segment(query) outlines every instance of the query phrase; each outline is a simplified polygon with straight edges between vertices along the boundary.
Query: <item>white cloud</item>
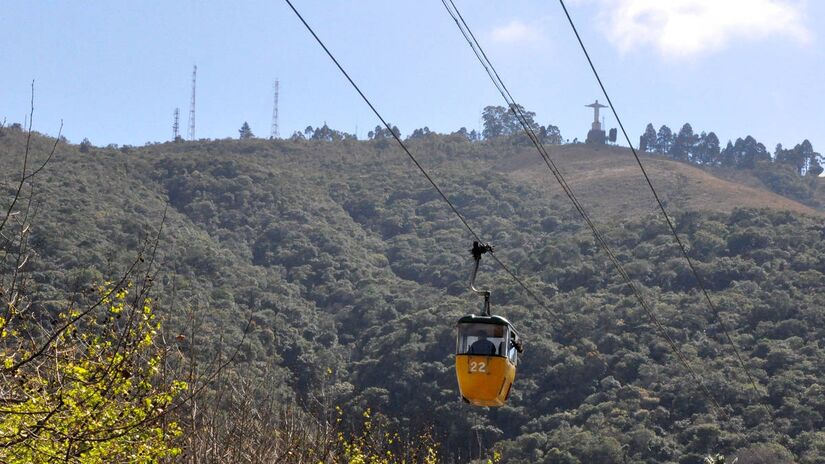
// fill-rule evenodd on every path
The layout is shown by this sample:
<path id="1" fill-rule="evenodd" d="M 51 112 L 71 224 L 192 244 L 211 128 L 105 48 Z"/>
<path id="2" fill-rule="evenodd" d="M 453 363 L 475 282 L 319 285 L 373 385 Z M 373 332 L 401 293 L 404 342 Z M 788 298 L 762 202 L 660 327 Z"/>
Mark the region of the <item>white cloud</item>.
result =
<path id="1" fill-rule="evenodd" d="M 788 0 L 600 0 L 603 11 L 601 18 L 607 34 L 620 50 L 625 52 L 646 45 L 654 46 L 663 56 L 678 58 L 717 51 L 736 41 L 765 39 L 772 37 L 784 37 L 803 44 L 810 41 L 811 33 L 804 23 L 803 4 Z"/>
<path id="2" fill-rule="evenodd" d="M 533 25 L 527 24 L 518 20 L 513 20 L 507 24 L 494 28 L 492 32 L 492 38 L 494 42 L 499 43 L 513 44 L 518 43 L 536 42 L 542 40 L 542 34 L 539 28 Z"/>

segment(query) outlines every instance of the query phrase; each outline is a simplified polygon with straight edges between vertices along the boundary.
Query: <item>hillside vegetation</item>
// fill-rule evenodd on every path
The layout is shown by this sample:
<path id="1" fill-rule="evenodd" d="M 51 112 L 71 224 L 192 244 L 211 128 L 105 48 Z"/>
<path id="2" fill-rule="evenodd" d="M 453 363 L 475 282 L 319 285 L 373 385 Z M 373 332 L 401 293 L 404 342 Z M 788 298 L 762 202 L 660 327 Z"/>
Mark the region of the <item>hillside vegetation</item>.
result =
<path id="1" fill-rule="evenodd" d="M 166 320 L 166 341 L 207 372 L 209 360 L 244 340 L 234 361 L 198 400 L 199 420 L 189 410 L 181 411 L 180 460 L 217 459 L 205 442 L 226 444 L 222 457 L 266 456 L 267 439 L 286 426 L 281 413 L 297 410 L 321 424 L 341 422 L 356 435 L 364 430 L 364 417 L 405 443 L 420 443 L 437 450 L 439 463 L 494 459 L 510 463 L 701 463 L 710 453 L 741 457 L 737 463 L 825 462 L 825 314 L 822 295 L 825 290 L 825 231 L 820 210 L 762 188 L 743 172 L 743 180 L 648 155 L 644 159 L 760 391 L 754 393 L 719 325 L 697 291 L 693 279 L 627 151 L 568 144 L 553 152 L 558 164 L 667 329 L 723 408 L 715 411 L 624 285 L 534 153 L 505 139 L 473 143 L 463 137 L 428 134 L 410 141 L 411 148 L 467 219 L 546 303 L 540 306 L 496 266 L 482 264 L 481 285 L 493 289 L 493 310 L 515 322 L 527 346 L 508 406 L 497 409 L 473 408 L 458 400 L 453 363 L 455 320 L 480 308 L 480 300 L 468 291 L 470 236 L 399 149 L 389 141 L 229 140 L 158 144 L 126 149 L 61 146 L 35 185 L 37 214 L 32 226 L 34 257 L 29 265 L 36 308 L 44 313 L 66 305 L 73 289 L 101 282 L 123 271 L 146 236 L 158 231 L 166 208 L 153 287 L 155 311 Z M 8 130 L 0 139 L 0 169 L 5 183 L 14 179 L 25 138 Z M 37 136 L 33 153 L 47 153 L 50 140 Z M 423 463 L 431 451 L 414 454 L 409 460 Z M 241 418 L 244 410 L 269 411 Z M 292 462 L 314 462 L 308 453 Z M 14 184 L 3 186 L 4 203 Z M 200 435 L 208 421 L 211 435 Z"/>

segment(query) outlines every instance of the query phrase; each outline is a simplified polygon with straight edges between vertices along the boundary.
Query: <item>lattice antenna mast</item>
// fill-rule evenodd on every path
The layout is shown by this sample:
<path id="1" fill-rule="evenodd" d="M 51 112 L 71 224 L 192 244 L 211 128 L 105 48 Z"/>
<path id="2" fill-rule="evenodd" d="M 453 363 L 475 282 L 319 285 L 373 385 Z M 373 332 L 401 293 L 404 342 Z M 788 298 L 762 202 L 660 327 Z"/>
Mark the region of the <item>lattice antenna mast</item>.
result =
<path id="1" fill-rule="evenodd" d="M 271 129 L 270 139 L 274 139 L 279 138 L 279 127 L 278 123 L 279 109 L 278 110 L 279 102 L 279 81 L 277 78 L 274 83 L 274 99 L 272 120 Z"/>
<path id="2" fill-rule="evenodd" d="M 175 108 L 173 115 L 173 141 L 177 141 L 179 138 L 179 112 L 180 114 L 179 108 Z"/>
<path id="3" fill-rule="evenodd" d="M 197 66 L 195 65 L 193 69 L 192 78 L 192 88 L 190 108 L 189 119 L 188 138 L 191 140 L 195 140 L 195 119 L 196 97 L 196 84 Z"/>

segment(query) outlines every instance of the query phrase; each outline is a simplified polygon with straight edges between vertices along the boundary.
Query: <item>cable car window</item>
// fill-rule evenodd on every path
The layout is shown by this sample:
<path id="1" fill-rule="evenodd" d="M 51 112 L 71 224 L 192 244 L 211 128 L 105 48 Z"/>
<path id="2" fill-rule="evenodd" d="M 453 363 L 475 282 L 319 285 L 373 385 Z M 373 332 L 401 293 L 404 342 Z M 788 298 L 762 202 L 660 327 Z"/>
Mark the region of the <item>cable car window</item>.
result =
<path id="1" fill-rule="evenodd" d="M 507 351 L 507 356 L 513 365 L 517 365 L 518 355 L 514 336 L 511 336 L 508 345 L 509 347 Z"/>
<path id="2" fill-rule="evenodd" d="M 507 327 L 503 325 L 483 324 L 471 324 L 459 324 L 459 330 L 457 352 L 459 354 L 486 355 L 496 355 L 507 356 L 506 342 L 508 339 Z"/>

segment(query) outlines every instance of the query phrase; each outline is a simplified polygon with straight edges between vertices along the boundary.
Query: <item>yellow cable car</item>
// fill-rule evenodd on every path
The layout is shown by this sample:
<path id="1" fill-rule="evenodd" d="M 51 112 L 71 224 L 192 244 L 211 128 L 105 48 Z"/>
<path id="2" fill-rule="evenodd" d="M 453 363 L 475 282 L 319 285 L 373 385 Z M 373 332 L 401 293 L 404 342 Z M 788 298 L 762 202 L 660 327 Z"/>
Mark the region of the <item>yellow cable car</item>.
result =
<path id="1" fill-rule="evenodd" d="M 462 399 L 476 406 L 503 406 L 508 398 L 515 378 L 518 356 L 519 338 L 511 324 L 505 318 L 498 316 L 469 315 L 459 319 L 456 358 L 456 373 Z"/>
<path id="2" fill-rule="evenodd" d="M 463 316 L 457 323 L 456 372 L 461 398 L 468 403 L 479 406 L 503 406 L 509 396 L 515 377 L 518 360 L 518 353 L 522 352 L 522 345 L 517 333 L 510 322 L 503 317 L 490 314 L 490 292 L 476 289 L 474 285 L 479 266 L 481 255 L 493 249 L 489 246 L 474 242 L 472 251 L 475 262 L 475 267 L 472 275 L 470 287 L 473 291 L 484 296 L 484 314 Z"/>

